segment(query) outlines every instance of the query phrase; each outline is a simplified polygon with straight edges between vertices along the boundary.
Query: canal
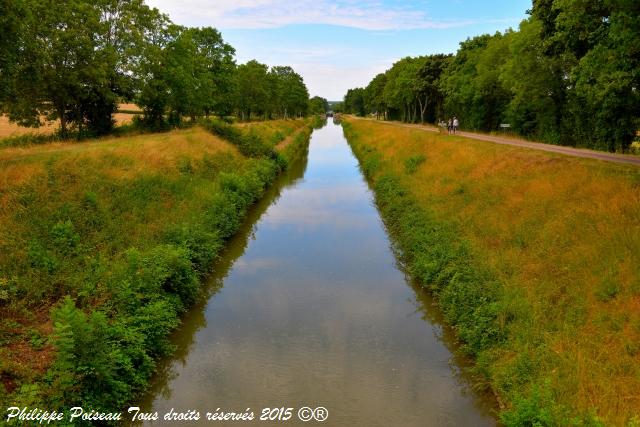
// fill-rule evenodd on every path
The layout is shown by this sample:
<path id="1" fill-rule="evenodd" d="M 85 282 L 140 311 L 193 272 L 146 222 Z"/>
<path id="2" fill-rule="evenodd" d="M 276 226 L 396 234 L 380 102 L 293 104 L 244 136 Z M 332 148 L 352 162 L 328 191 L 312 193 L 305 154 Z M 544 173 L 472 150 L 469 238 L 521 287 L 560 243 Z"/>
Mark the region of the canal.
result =
<path id="1" fill-rule="evenodd" d="M 162 362 L 142 410 L 160 413 L 160 420 L 146 425 L 166 425 L 161 416 L 168 412 L 199 411 L 201 419 L 188 425 L 253 425 L 410 426 L 472 426 L 495 425 L 491 399 L 473 392 L 460 366 L 464 361 L 452 355 L 452 334 L 442 324 L 429 296 L 409 281 L 398 266 L 371 193 L 339 126 L 330 122 L 313 133 L 308 154 L 298 161 L 251 212 L 245 225 L 222 256 L 207 287 L 207 294 L 189 313 L 172 340 L 178 350 L 172 358 Z M 257 418 L 251 422 L 224 423 L 205 420 L 206 412 L 244 412 L 249 408 Z M 298 412 L 301 407 L 325 408 L 329 415 L 324 423 L 299 421 Z M 293 408 L 289 421 L 258 422 L 264 408 Z M 283 410 L 270 413 L 287 419 Z"/>

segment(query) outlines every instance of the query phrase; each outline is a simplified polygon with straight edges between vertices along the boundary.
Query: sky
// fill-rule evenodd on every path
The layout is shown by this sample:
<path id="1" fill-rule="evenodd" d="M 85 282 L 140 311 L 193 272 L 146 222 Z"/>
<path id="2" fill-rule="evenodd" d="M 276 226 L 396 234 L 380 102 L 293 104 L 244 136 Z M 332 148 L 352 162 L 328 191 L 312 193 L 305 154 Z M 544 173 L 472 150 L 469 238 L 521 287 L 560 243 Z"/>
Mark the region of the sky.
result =
<path id="1" fill-rule="evenodd" d="M 531 5 L 531 0 L 428 0 L 408 1 L 386 0 L 300 0 L 296 1 L 274 0 L 146 0 L 147 4 L 168 15 L 177 24 L 188 26 L 210 26 L 218 29 L 226 42 L 236 48 L 236 62 L 241 63 L 254 59 L 271 66 L 287 64 L 303 76 L 311 96 L 321 96 L 331 101 L 341 101 L 348 88 L 366 86 L 371 79 L 402 57 L 441 53 L 455 53 L 460 42 L 472 36 L 518 27 Z"/>

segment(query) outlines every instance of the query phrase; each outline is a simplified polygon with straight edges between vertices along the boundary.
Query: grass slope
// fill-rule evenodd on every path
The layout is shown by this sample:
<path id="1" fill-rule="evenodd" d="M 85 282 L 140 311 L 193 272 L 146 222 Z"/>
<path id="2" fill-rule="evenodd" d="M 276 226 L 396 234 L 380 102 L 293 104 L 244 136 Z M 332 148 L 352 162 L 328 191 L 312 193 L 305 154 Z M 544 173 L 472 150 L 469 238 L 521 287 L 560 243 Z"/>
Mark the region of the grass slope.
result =
<path id="1" fill-rule="evenodd" d="M 270 132 L 250 132 L 219 123 L 214 128 L 237 137 L 227 141 L 200 127 L 157 134 L 82 143 L 60 143 L 0 150 L 0 343 L 0 401 L 20 405 L 67 409 L 77 404 L 107 412 L 118 411 L 145 387 L 157 358 L 172 351 L 167 338 L 198 294 L 200 278 L 208 272 L 225 241 L 236 231 L 248 207 L 257 200 L 295 153 L 305 147 L 311 131 L 310 122 L 304 120 L 270 124 Z M 273 134 L 280 132 L 282 139 L 296 131 L 291 150 L 277 154 L 272 148 L 277 142 Z"/>
<path id="2" fill-rule="evenodd" d="M 376 193 L 376 199 L 386 223 L 400 247 L 410 272 L 435 294 L 449 322 L 454 325 L 466 351 L 475 356 L 477 371 L 485 376 L 504 407 L 501 417 L 506 425 L 640 425 L 640 243 L 640 168 L 574 158 L 361 121 L 347 121 L 344 126 L 348 139 Z"/>

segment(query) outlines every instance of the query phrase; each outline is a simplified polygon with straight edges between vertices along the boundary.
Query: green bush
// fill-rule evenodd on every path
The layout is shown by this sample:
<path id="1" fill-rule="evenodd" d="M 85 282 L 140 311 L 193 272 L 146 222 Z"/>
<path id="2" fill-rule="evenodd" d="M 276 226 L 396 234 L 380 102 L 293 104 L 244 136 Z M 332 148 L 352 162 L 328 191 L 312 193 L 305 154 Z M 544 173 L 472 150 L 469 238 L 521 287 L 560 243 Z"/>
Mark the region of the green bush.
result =
<path id="1" fill-rule="evenodd" d="M 506 427 L 551 427 L 556 425 L 550 409 L 553 401 L 552 397 L 547 388 L 534 387 L 528 398 L 520 397 L 514 401 L 513 408 L 501 414 L 501 420 Z"/>
<path id="2" fill-rule="evenodd" d="M 236 145 L 242 154 L 248 157 L 264 157 L 274 159 L 278 156 L 270 143 L 263 141 L 253 130 L 245 131 L 219 120 L 211 119 L 209 120 L 203 120 L 198 123 L 202 126 L 214 134 Z"/>
<path id="3" fill-rule="evenodd" d="M 88 314 L 77 308 L 73 300 L 67 296 L 58 308 L 53 311 L 54 329 L 54 342 L 57 352 L 55 361 L 48 374 L 53 391 L 65 391 L 51 394 L 49 402 L 59 408 L 90 401 L 93 409 L 108 411 L 125 404 L 131 396 L 132 387 L 142 385 L 153 369 L 153 362 L 143 349 L 144 338 L 140 334 L 130 330 L 117 323 L 110 323 L 102 311 L 94 311 Z"/>

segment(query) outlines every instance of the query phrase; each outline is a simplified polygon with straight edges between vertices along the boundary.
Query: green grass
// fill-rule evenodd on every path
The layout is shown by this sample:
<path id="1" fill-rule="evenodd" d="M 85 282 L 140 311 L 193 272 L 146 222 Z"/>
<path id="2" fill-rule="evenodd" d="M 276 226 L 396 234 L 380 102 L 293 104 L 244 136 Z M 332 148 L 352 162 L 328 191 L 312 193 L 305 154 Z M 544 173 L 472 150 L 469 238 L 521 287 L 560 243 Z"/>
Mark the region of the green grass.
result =
<path id="1" fill-rule="evenodd" d="M 61 143 L 0 150 L 0 306 L 4 315 L 0 327 L 0 400 L 18 406 L 38 406 L 51 410 L 79 405 L 106 412 L 118 411 L 145 389 L 158 358 L 173 351 L 167 336 L 180 322 L 180 316 L 198 297 L 201 279 L 210 271 L 225 241 L 235 233 L 248 210 L 297 152 L 305 147 L 311 130 L 309 122 L 302 122 L 297 139 L 289 151 L 273 152 L 272 142 L 221 123 L 215 130 L 231 138 L 228 142 L 200 128 L 75 144 Z"/>

